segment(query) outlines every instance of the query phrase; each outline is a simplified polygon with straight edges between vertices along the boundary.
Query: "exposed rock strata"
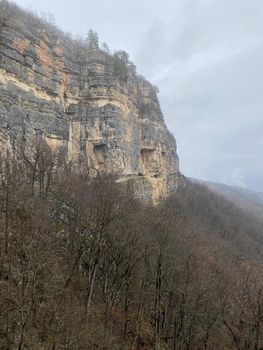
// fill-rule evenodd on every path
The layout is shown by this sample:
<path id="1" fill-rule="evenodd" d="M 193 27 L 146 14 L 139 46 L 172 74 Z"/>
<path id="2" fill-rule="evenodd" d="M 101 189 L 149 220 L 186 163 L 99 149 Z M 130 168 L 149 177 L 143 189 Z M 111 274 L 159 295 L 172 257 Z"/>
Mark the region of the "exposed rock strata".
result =
<path id="1" fill-rule="evenodd" d="M 2 149 L 8 148 L 13 152 L 17 152 L 22 142 L 28 147 L 36 136 L 41 137 L 54 152 L 62 152 L 76 169 L 91 169 L 95 172 L 117 174 L 120 181 L 126 181 L 134 187 L 138 195 L 156 200 L 175 190 L 180 180 L 179 167 L 175 140 L 166 127 L 155 90 L 152 85 L 142 78 L 131 74 L 126 81 L 119 80 L 114 73 L 109 55 L 100 50 L 85 52 L 71 40 L 62 35 L 54 35 L 43 25 L 31 23 L 22 14 L 14 16 L 3 5 L 1 9 L 0 36 L 0 141 Z"/>

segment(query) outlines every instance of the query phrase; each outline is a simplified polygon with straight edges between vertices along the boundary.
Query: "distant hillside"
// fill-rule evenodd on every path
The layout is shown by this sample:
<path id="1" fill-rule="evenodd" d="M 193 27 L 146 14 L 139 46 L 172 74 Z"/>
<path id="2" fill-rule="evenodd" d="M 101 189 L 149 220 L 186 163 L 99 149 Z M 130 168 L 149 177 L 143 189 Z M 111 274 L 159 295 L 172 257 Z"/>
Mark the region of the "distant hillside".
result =
<path id="1" fill-rule="evenodd" d="M 263 193 L 257 192 L 251 190 L 238 187 L 231 186 L 224 184 L 217 183 L 211 182 L 207 182 L 191 179 L 193 181 L 198 182 L 207 186 L 211 190 L 221 195 L 222 195 L 235 204 L 240 208 L 251 213 L 255 215 L 258 219 L 263 220 Z"/>

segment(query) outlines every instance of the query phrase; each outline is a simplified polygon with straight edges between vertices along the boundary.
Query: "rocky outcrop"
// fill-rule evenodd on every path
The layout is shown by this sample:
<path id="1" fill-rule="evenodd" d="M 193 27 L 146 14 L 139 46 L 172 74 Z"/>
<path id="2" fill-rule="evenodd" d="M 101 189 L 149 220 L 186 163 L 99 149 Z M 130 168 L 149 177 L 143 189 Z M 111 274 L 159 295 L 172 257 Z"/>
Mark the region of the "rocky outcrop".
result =
<path id="1" fill-rule="evenodd" d="M 22 143 L 28 151 L 36 137 L 41 138 L 52 151 L 62 153 L 77 171 L 88 171 L 94 177 L 97 173 L 116 174 L 120 181 L 124 181 L 132 186 L 140 197 L 151 198 L 155 201 L 175 190 L 180 180 L 179 167 L 175 140 L 166 127 L 154 87 L 143 78 L 129 72 L 125 79 L 119 77 L 115 70 L 114 63 L 111 55 L 99 49 L 89 49 L 28 14 L 3 2 L 0 6 L 1 15 L 0 20 L 0 140 L 1 145 L 17 155 Z"/>

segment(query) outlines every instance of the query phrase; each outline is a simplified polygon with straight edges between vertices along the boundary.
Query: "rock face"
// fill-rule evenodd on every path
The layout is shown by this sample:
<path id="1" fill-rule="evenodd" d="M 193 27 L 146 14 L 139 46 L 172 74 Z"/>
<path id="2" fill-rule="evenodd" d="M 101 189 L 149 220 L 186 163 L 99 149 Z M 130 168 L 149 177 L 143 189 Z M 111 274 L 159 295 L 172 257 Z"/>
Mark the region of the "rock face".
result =
<path id="1" fill-rule="evenodd" d="M 0 137 L 1 150 L 8 149 L 18 156 L 22 143 L 28 151 L 35 138 L 41 138 L 53 152 L 63 153 L 68 161 L 75 167 L 76 171 L 89 171 L 93 177 L 97 173 L 116 174 L 120 181 L 125 181 L 133 186 L 138 196 L 155 201 L 175 190 L 180 180 L 179 167 L 175 140 L 166 127 L 154 87 L 143 78 L 129 72 L 124 80 L 116 72 L 112 56 L 100 49 L 88 49 L 57 31 L 53 27 L 4 2 L 0 6 L 1 15 L 0 20 Z"/>

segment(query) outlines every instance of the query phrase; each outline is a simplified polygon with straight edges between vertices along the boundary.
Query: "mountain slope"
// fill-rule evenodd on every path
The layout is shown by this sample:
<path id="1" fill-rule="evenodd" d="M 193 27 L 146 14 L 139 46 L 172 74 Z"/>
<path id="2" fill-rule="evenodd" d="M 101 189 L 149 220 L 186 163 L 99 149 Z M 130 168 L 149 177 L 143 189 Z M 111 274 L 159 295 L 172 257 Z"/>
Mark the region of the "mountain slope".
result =
<path id="1" fill-rule="evenodd" d="M 42 185 L 43 171 L 49 171 L 40 167 L 33 177 L 34 170 L 28 164 L 24 167 L 10 159 L 7 167 L 1 166 L 0 207 L 0 344 L 2 350 L 29 349 L 41 350 L 58 349 L 74 350 L 121 349 L 214 350 L 248 349 L 246 344 L 250 344 L 252 349 L 263 347 L 262 318 L 263 300 L 261 296 L 263 288 L 262 267 L 263 246 L 262 223 L 234 206 L 231 202 L 212 192 L 206 187 L 186 182 L 174 195 L 156 206 L 146 206 L 136 201 L 114 178 L 102 177 L 92 180 L 69 172 L 53 177 L 48 187 Z"/>
<path id="2" fill-rule="evenodd" d="M 201 180 L 200 184 L 201 183 L 205 185 L 210 189 L 215 192 L 223 196 L 233 202 L 237 206 L 247 212 L 251 213 L 257 217 L 258 219 L 263 220 L 263 193 L 253 191 L 246 189 L 213 182 L 207 182 L 209 181 L 203 182 Z"/>

